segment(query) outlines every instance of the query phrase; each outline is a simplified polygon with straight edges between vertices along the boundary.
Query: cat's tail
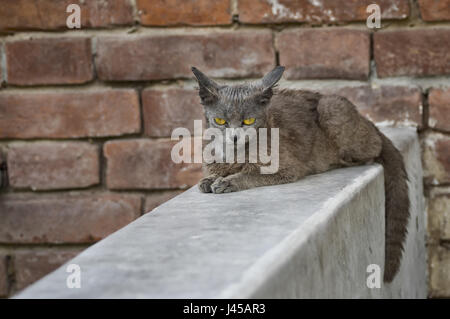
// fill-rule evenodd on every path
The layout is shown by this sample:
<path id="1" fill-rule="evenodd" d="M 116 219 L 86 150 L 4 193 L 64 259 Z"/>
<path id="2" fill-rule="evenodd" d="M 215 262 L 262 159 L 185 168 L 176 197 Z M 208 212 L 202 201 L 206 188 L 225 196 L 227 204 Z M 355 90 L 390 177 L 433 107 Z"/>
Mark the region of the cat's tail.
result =
<path id="1" fill-rule="evenodd" d="M 384 282 L 392 282 L 400 267 L 405 241 L 407 234 L 407 227 L 410 214 L 409 211 L 410 203 L 408 194 L 407 175 L 404 164 L 402 155 L 388 138 L 380 132 L 380 136 L 382 140 L 382 150 L 377 162 L 383 165 L 384 169 L 385 197 L 385 257 Z"/>

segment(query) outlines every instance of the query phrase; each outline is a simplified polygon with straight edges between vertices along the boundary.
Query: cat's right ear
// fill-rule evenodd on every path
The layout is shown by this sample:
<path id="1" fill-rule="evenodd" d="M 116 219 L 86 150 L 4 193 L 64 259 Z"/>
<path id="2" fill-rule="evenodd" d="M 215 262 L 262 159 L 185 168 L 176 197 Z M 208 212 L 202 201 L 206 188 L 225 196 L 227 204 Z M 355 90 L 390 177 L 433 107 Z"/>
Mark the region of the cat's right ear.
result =
<path id="1" fill-rule="evenodd" d="M 285 67 L 281 66 L 276 66 L 272 71 L 267 74 L 261 79 L 259 83 L 262 88 L 262 93 L 258 96 L 259 100 L 258 102 L 262 105 L 267 105 L 273 95 L 273 88 L 281 78 L 283 73 L 285 69 Z"/>
<path id="2" fill-rule="evenodd" d="M 262 83 L 263 89 L 266 90 L 271 88 L 275 86 L 278 81 L 280 80 L 285 69 L 285 67 L 281 66 L 276 66 L 272 71 L 265 75 L 261 81 Z"/>
<path id="3" fill-rule="evenodd" d="M 219 85 L 209 78 L 195 67 L 192 67 L 191 69 L 197 80 L 199 85 L 199 95 L 201 99 L 203 104 L 211 104 L 211 103 L 215 102 L 218 97 L 218 93 Z"/>

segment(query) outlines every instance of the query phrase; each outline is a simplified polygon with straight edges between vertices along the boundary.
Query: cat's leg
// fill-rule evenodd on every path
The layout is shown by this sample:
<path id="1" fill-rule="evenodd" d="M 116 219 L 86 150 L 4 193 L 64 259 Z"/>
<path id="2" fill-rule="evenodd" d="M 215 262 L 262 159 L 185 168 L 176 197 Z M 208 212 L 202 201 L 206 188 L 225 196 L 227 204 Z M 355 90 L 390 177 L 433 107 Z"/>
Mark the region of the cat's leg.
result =
<path id="1" fill-rule="evenodd" d="M 227 163 L 212 163 L 203 165 L 204 174 L 205 178 L 201 179 L 198 185 L 200 190 L 205 193 L 212 193 L 211 186 L 218 178 L 224 177 L 235 174 L 243 170 L 244 166 L 238 163 L 231 164 Z M 247 169 L 251 168 L 251 164 L 246 166 Z"/>
<path id="2" fill-rule="evenodd" d="M 216 174 L 212 174 L 208 176 L 207 176 L 200 180 L 198 186 L 201 192 L 206 193 L 211 193 L 212 191 L 211 186 L 220 176 Z"/>
<path id="3" fill-rule="evenodd" d="M 338 147 L 341 164 L 349 166 L 360 163 L 366 163 L 379 156 L 382 148 L 382 141 L 377 129 L 372 123 L 359 114 L 354 105 L 344 97 L 333 95 L 323 96 L 319 101 L 317 109 L 319 114 L 319 125 L 325 131 L 327 135 L 334 143 Z"/>
<path id="4" fill-rule="evenodd" d="M 217 178 L 211 186 L 212 193 L 226 193 L 239 191 L 256 187 L 263 186 L 282 184 L 293 182 L 298 180 L 301 176 L 297 173 L 295 173 L 291 170 L 284 169 L 286 170 L 281 170 L 274 174 L 261 174 L 257 172 L 247 173 L 241 172 L 230 175 L 225 177 L 221 177 Z"/>

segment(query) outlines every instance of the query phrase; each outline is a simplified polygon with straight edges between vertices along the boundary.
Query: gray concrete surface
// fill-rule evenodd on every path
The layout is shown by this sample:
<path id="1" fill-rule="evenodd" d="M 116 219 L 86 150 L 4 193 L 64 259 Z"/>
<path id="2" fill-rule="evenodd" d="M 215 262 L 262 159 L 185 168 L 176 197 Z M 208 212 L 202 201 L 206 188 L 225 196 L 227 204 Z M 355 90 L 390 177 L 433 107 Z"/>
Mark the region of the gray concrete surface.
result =
<path id="1" fill-rule="evenodd" d="M 336 170 L 306 178 L 296 183 L 259 188 L 231 194 L 202 194 L 194 187 L 89 248 L 63 266 L 15 296 L 19 298 L 263 298 L 422 298 L 426 297 L 425 219 L 419 146 L 415 129 L 384 129 L 388 135 L 402 151 L 405 157 L 410 180 L 411 214 L 406 249 L 400 272 L 392 284 L 384 285 L 381 279 L 381 288 L 367 288 L 366 281 L 369 274 L 366 270 L 369 264 L 378 264 L 383 270 L 384 248 L 384 193 L 382 168 L 378 164 Z M 68 288 L 66 266 L 77 263 L 81 269 L 81 288 Z"/>

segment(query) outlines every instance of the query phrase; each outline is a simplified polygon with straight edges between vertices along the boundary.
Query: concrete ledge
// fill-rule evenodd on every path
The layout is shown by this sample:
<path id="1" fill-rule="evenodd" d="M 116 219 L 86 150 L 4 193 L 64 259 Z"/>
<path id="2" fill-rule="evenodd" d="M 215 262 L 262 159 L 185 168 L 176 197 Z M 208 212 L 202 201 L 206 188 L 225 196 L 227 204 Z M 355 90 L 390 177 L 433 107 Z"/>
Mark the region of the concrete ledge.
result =
<path id="1" fill-rule="evenodd" d="M 384 129 L 386 133 L 402 151 L 405 157 L 410 181 L 411 214 L 406 249 L 400 272 L 392 284 L 370 289 L 366 285 L 368 264 L 378 264 L 383 270 L 384 260 L 384 202 L 383 169 L 378 164 L 336 170 L 306 178 L 296 183 L 259 188 L 236 193 L 218 195 L 201 193 L 194 187 L 89 248 L 65 265 L 18 294 L 17 298 L 260 298 L 369 298 L 376 297 L 399 298 L 426 298 L 425 224 L 421 165 L 418 139 L 414 129 Z M 78 264 L 81 268 L 81 288 L 66 288 L 67 264 Z"/>

